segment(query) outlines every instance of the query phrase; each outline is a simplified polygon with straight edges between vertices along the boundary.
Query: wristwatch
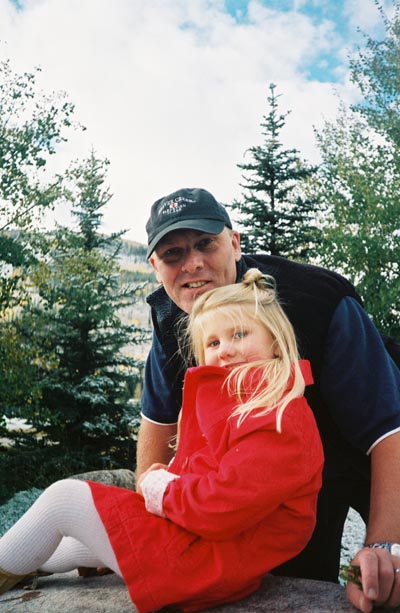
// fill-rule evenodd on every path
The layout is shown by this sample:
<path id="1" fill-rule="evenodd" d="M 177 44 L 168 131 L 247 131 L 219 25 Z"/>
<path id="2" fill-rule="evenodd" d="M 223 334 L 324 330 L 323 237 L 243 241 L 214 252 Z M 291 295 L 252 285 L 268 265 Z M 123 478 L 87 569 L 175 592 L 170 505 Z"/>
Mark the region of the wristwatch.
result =
<path id="1" fill-rule="evenodd" d="M 375 543 L 371 543 L 364 546 L 371 548 L 377 548 L 386 549 L 391 555 L 400 556 L 400 545 L 399 543 L 387 542 L 379 542 Z"/>

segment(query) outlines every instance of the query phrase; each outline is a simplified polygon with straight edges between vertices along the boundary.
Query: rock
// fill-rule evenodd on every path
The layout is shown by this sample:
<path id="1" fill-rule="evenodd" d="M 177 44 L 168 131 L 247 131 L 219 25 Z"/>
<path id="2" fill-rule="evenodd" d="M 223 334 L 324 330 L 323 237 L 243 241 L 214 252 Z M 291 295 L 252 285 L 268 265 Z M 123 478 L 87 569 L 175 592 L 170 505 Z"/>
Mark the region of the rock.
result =
<path id="1" fill-rule="evenodd" d="M 102 483 L 108 485 L 112 485 L 128 489 L 135 489 L 135 473 L 127 469 L 117 469 L 115 470 L 110 470 L 92 471 L 74 475 L 68 478 L 73 478 L 83 480 L 90 480 Z"/>
<path id="2" fill-rule="evenodd" d="M 115 575 L 109 575 L 87 579 L 79 577 L 75 570 L 74 572 L 59 574 L 39 578 L 37 586 L 34 590 L 16 588 L 0 596 L 0 609 L 2 613 L 81 613 L 86 610 L 95 613 L 135 613 L 135 608 L 131 602 L 127 591 L 122 580 Z"/>
<path id="3" fill-rule="evenodd" d="M 0 613 L 80 613 L 87 611 L 93 613 L 135 613 L 136 609 L 130 600 L 128 593 L 121 579 L 115 575 L 87 578 L 78 577 L 76 572 L 41 577 L 35 590 L 14 589 L 0 597 Z M 266 575 L 261 588 L 249 597 L 239 601 L 207 610 L 207 613 L 276 613 L 280 612 L 301 613 L 353 613 L 357 611 L 346 599 L 344 588 L 338 584 Z"/>

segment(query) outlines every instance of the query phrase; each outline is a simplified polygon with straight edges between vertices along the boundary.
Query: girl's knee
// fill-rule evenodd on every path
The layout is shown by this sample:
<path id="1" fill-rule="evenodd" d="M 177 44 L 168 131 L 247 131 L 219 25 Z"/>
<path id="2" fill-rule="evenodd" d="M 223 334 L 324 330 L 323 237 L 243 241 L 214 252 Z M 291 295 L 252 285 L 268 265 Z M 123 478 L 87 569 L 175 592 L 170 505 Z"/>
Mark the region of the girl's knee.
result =
<path id="1" fill-rule="evenodd" d="M 45 490 L 44 494 L 48 497 L 53 497 L 60 498 L 69 497 L 73 498 L 76 494 L 77 496 L 83 495 L 90 489 L 88 484 L 84 481 L 73 479 L 68 478 L 57 481 L 53 483 Z"/>

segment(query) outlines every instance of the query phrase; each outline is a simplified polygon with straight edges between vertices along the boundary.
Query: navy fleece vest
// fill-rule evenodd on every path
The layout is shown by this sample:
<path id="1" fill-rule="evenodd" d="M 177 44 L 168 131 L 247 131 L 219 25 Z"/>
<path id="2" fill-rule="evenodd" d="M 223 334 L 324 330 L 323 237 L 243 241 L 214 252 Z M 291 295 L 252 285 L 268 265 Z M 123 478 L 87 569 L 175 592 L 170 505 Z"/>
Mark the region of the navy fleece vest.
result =
<path id="1" fill-rule="evenodd" d="M 349 296 L 361 302 L 360 298 L 351 284 L 340 275 L 320 267 L 293 262 L 280 257 L 265 255 L 244 255 L 238 264 L 237 282 L 248 268 L 255 267 L 273 276 L 277 283 L 278 297 L 294 328 L 301 356 L 311 362 L 315 385 L 307 389 L 307 398 L 317 419 L 322 438 L 339 436 L 336 425 L 331 418 L 323 401 L 319 388 L 321 367 L 326 339 L 332 316 L 338 304 L 344 297 Z M 157 335 L 169 359 L 167 367 L 169 379 L 174 387 L 174 396 L 180 407 L 183 376 L 186 365 L 180 352 L 178 340 L 179 328 L 185 315 L 170 299 L 163 288 L 159 288 L 148 299 L 152 312 L 153 324 Z"/>

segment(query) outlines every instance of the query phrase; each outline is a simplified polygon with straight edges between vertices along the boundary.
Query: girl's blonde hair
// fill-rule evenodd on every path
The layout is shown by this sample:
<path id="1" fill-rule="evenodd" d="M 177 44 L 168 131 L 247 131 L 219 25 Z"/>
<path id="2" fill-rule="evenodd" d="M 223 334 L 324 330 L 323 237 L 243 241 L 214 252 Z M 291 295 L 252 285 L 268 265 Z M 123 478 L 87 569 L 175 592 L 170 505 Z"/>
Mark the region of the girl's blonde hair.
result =
<path id="1" fill-rule="evenodd" d="M 232 369 L 226 381 L 230 393 L 236 395 L 239 403 L 232 415 L 238 415 L 238 425 L 252 413 L 256 415 L 264 415 L 276 409 L 276 420 L 277 430 L 281 432 L 281 423 L 283 412 L 291 400 L 303 394 L 305 385 L 298 361 L 299 357 L 294 330 L 277 299 L 275 281 L 273 277 L 261 273 L 258 269 L 252 268 L 246 272 L 241 282 L 211 290 L 196 299 L 188 323 L 188 336 L 192 351 L 197 364 L 204 365 L 204 338 L 207 331 L 207 324 L 215 313 L 221 313 L 232 321 L 236 330 L 244 329 L 249 318 L 263 325 L 273 338 L 273 346 L 274 358 L 241 365 Z M 249 393 L 249 371 L 257 366 L 257 380 L 250 375 L 250 380 L 253 391 Z"/>

